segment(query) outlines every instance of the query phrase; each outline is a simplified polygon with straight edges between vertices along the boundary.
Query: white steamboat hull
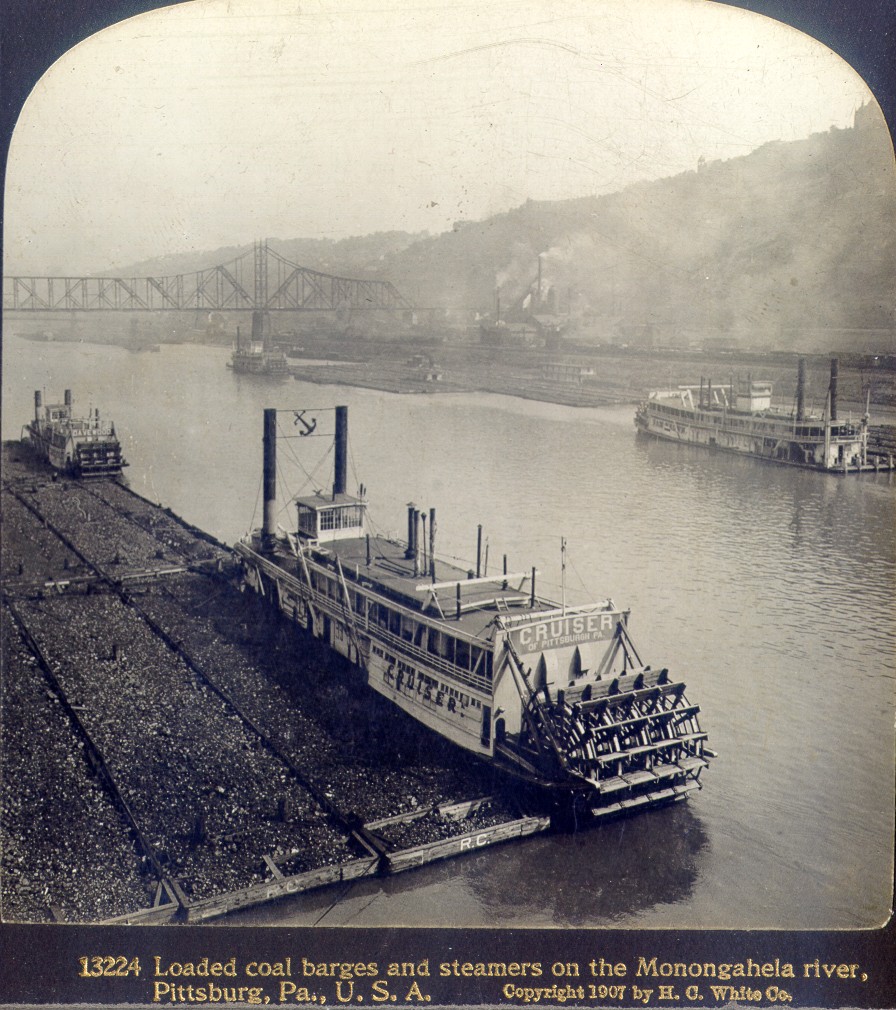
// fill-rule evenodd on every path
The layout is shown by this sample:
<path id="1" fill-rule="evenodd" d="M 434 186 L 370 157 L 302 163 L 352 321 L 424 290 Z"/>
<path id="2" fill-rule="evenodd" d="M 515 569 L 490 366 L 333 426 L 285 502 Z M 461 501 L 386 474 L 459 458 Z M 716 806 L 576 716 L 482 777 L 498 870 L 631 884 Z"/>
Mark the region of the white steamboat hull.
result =
<path id="1" fill-rule="evenodd" d="M 250 577 L 254 589 L 264 585 L 263 593 L 274 592 L 277 598 L 271 601 L 289 621 L 319 640 L 365 672 L 368 686 L 420 723 L 455 744 L 482 757 L 493 757 L 495 748 L 491 739 L 491 702 L 489 696 L 467 685 L 460 685 L 424 659 L 426 653 L 402 640 L 400 649 L 385 635 L 373 633 L 371 629 L 353 630 L 345 620 L 338 601 L 330 608 L 319 599 L 309 605 L 305 589 L 299 581 L 255 554 L 253 558 L 255 575 Z"/>
<path id="2" fill-rule="evenodd" d="M 726 451 L 783 464 L 838 473 L 869 471 L 888 468 L 886 460 L 866 461 L 866 449 L 861 437 L 847 439 L 833 438 L 826 444 L 822 436 L 812 439 L 794 439 L 774 430 L 773 425 L 769 425 L 767 430 L 760 430 L 761 420 L 754 425 L 744 425 L 736 428 L 727 426 L 720 418 L 713 422 L 670 416 L 649 407 L 638 411 L 635 422 L 638 431 L 646 435 L 679 443 Z"/>

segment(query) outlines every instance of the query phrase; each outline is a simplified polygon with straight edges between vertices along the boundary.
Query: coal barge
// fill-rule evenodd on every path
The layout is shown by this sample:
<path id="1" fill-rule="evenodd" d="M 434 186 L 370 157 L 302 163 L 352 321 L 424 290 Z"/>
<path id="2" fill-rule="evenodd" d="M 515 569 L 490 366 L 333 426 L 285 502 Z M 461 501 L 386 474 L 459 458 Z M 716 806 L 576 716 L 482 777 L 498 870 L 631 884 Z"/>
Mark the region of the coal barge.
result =
<path id="1" fill-rule="evenodd" d="M 772 383 L 748 379 L 741 384 L 717 385 L 702 380 L 699 386 L 680 386 L 675 390 L 653 390 L 636 411 L 635 424 L 639 433 L 663 439 L 728 451 L 803 468 L 841 474 L 893 470 L 893 456 L 869 450 L 869 415 L 867 407 L 862 417 L 855 421 L 838 417 L 837 393 L 839 366 L 836 358 L 831 361 L 830 378 L 823 415 L 818 418 L 805 410 L 805 359 L 800 359 L 796 403 L 792 412 L 772 407 Z"/>
<path id="2" fill-rule="evenodd" d="M 276 523 L 277 410 L 264 413 L 264 525 L 235 546 L 247 584 L 293 623 L 362 669 L 368 687 L 436 733 L 523 783 L 529 793 L 549 800 L 555 821 L 574 812 L 576 822 L 679 801 L 700 787 L 700 776 L 712 755 L 698 721 L 699 706 L 686 700 L 684 683 L 662 670 L 644 665 L 629 631 L 629 613 L 608 600 L 574 607 L 539 596 L 535 568 L 491 575 L 461 568 L 436 556 L 436 510 L 426 514 L 409 504 L 406 543 L 374 536 L 367 531 L 365 493 L 346 493 L 347 407 L 335 407 L 335 471 L 332 493 L 295 498 L 295 529 L 281 534 Z M 317 431 L 317 419 L 295 411 L 305 432 Z"/>
<path id="3" fill-rule="evenodd" d="M 120 443 L 116 435 L 114 423 L 100 419 L 98 407 L 83 418 L 74 417 L 72 391 L 67 389 L 64 394 L 64 402 L 43 405 L 41 391 L 34 392 L 35 417 L 25 428 L 25 437 L 38 454 L 56 469 L 77 478 L 118 476 L 127 464 L 122 455 Z"/>

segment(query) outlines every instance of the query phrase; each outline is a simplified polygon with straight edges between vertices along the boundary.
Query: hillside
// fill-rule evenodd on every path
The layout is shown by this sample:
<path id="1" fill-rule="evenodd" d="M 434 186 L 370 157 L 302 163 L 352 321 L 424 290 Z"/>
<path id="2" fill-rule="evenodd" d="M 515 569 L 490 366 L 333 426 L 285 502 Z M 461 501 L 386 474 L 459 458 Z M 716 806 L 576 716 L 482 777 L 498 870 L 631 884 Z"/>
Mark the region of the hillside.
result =
<path id="1" fill-rule="evenodd" d="M 712 342 L 790 348 L 890 351 L 896 348 L 896 174 L 889 134 L 875 107 L 859 109 L 855 126 L 788 143 L 774 142 L 737 159 L 701 164 L 675 177 L 633 185 L 615 194 L 555 202 L 530 202 L 479 222 L 458 222 L 452 232 L 433 236 L 392 232 L 335 241 L 315 239 L 270 240 L 270 246 L 296 263 L 333 273 L 389 279 L 419 307 L 492 313 L 498 288 L 504 309 L 523 296 L 536 276 L 541 254 L 544 291 L 553 288 L 556 309 L 571 315 L 577 339 L 604 342 L 635 334 L 665 344 Z M 173 274 L 225 262 L 246 251 L 245 246 L 133 265 L 129 274 Z"/>
<path id="2" fill-rule="evenodd" d="M 815 135 L 801 142 L 769 144 L 741 158 L 703 165 L 697 170 L 660 181 L 635 185 L 617 194 L 553 204 L 530 202 L 506 214 L 458 227 L 453 233 L 421 241 L 387 259 L 385 267 L 419 304 L 490 308 L 499 286 L 502 305 L 510 305 L 537 276 L 537 253 L 542 253 L 543 284 L 554 286 L 558 306 L 570 309 L 598 335 L 640 326 L 651 328 L 657 338 L 712 338 L 737 342 L 844 347 L 894 347 L 896 252 L 896 179 L 888 133 L 875 117 L 859 127 Z"/>

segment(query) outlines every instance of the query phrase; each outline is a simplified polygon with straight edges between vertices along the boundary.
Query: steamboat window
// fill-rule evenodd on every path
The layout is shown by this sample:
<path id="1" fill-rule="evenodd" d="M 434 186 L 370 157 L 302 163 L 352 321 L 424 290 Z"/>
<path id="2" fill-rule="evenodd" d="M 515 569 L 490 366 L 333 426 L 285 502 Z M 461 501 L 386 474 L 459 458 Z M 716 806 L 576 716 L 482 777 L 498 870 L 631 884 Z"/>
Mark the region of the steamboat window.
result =
<path id="1" fill-rule="evenodd" d="M 298 515 L 299 531 L 312 536 L 316 535 L 315 514 L 313 509 L 303 505 L 298 505 Z"/>
<path id="2" fill-rule="evenodd" d="M 469 670 L 470 666 L 470 645 L 465 641 L 461 640 L 457 640 L 455 664 L 463 670 Z"/>
<path id="3" fill-rule="evenodd" d="M 358 506 L 344 506 L 338 508 L 320 509 L 320 530 L 335 530 L 362 527 L 362 509 Z"/>

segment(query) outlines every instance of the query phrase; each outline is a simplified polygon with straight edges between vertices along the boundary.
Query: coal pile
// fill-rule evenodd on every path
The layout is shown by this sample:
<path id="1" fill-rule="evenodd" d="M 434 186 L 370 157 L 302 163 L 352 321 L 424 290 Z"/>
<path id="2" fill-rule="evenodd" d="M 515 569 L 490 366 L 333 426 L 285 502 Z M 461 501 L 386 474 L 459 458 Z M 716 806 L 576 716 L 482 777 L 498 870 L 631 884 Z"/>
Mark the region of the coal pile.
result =
<path id="1" fill-rule="evenodd" d="M 494 792 L 490 771 L 418 726 L 368 689 L 357 672 L 324 647 L 284 624 L 263 602 L 226 577 L 233 560 L 228 550 L 112 481 L 81 483 L 52 479 L 40 467 L 13 459 L 5 445 L 2 560 L 4 680 L 0 841 L 2 845 L 2 917 L 10 921 L 97 921 L 151 906 L 160 875 L 177 883 L 189 900 L 218 896 L 274 879 L 267 856 L 286 874 L 319 869 L 369 855 L 352 837 L 346 824 L 395 816 Z M 419 845 L 487 824 L 428 815 L 391 834 L 396 845 Z M 101 753 L 120 795 L 131 810 L 153 858 L 145 854 L 114 797 L 93 769 L 81 730 Z M 159 570 L 197 564 L 204 570 L 158 576 Z M 33 650 L 12 619 L 13 610 L 35 643 Z M 50 685 L 52 678 L 72 709 L 68 713 Z M 477 817 L 512 818 L 498 807 Z"/>
<path id="2" fill-rule="evenodd" d="M 489 768 L 475 764 L 370 691 L 339 658 L 290 627 L 253 595 L 242 594 L 233 586 L 205 576 L 179 575 L 165 580 L 164 588 L 141 597 L 138 605 L 169 631 L 253 721 L 257 722 L 315 787 L 342 810 L 370 821 L 491 792 L 494 787 Z"/>
<path id="3" fill-rule="evenodd" d="M 319 806 L 220 699 L 196 678 L 181 657 L 171 651 L 134 611 L 115 596 L 95 594 L 56 598 L 51 609 L 37 602 L 19 603 L 24 619 L 100 751 L 165 870 L 180 882 L 188 896 L 205 897 L 261 882 L 267 876 L 263 856 L 279 846 L 301 844 L 310 863 L 340 861 L 350 855 L 343 832 L 320 816 Z M 291 812 L 288 820 L 279 816 L 280 797 Z"/>
<path id="4" fill-rule="evenodd" d="M 119 813 L 89 767 L 57 699 L 50 692 L 36 660 L 24 644 L 6 608 L 2 609 L 2 660 L 4 673 L 2 747 L 4 769 L 0 793 L 3 814 L 2 849 L 2 918 L 6 921 L 48 921 L 54 907 L 66 921 L 93 921 L 150 905 L 156 881 L 142 860 Z"/>
<path id="5" fill-rule="evenodd" d="M 437 808 L 416 818 L 385 825 L 377 829 L 376 833 L 394 849 L 399 850 L 428 844 L 437 841 L 447 839 L 473 831 L 478 831 L 504 823 L 514 818 L 513 813 L 501 804 L 487 803 L 462 818 L 442 814 Z"/>

